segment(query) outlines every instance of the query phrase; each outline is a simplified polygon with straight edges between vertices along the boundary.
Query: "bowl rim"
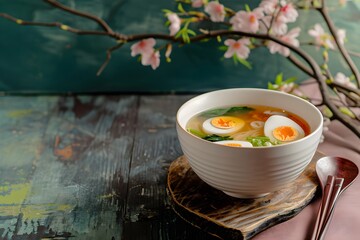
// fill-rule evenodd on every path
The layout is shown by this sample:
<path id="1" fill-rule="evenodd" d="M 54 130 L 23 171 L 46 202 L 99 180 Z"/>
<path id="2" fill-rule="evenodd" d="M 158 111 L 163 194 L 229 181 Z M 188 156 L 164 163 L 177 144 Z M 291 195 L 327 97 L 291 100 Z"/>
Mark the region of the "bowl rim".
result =
<path id="1" fill-rule="evenodd" d="M 222 89 L 206 92 L 193 97 L 189 99 L 181 105 L 177 111 L 176 116 L 176 124 L 182 131 L 186 133 L 186 135 L 201 142 L 206 143 L 212 144 L 214 147 L 234 149 L 267 149 L 280 148 L 296 144 L 300 144 L 308 139 L 312 137 L 320 131 L 323 127 L 323 116 L 320 110 L 310 102 L 304 99 L 294 95 L 287 93 L 279 91 L 262 88 L 226 88 Z M 179 119 L 180 112 L 188 106 L 192 102 L 198 99 L 202 98 L 207 95 L 220 93 L 229 91 L 243 91 L 266 92 L 270 92 L 292 98 L 302 102 L 306 104 L 313 109 L 317 113 L 321 120 L 316 129 L 312 130 L 310 134 L 302 138 L 289 143 L 279 144 L 280 145 L 267 146 L 247 147 L 235 148 L 230 146 L 218 144 L 205 140 L 190 133 L 180 124 Z"/>

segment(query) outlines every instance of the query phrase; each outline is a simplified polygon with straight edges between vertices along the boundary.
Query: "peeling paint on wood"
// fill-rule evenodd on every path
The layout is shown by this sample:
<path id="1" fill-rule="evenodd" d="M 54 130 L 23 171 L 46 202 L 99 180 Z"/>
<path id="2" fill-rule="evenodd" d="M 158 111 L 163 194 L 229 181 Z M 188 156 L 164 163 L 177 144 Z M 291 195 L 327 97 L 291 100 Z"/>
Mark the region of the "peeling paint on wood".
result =
<path id="1" fill-rule="evenodd" d="M 191 96 L 157 95 L 120 95 L 92 96 L 6 96 L 0 98 L 0 239 L 101 239 L 214 239 L 207 234 L 190 226 L 175 214 L 170 207 L 166 193 L 166 175 L 170 163 L 182 154 L 176 135 L 175 126 L 175 115 L 178 107 Z"/>

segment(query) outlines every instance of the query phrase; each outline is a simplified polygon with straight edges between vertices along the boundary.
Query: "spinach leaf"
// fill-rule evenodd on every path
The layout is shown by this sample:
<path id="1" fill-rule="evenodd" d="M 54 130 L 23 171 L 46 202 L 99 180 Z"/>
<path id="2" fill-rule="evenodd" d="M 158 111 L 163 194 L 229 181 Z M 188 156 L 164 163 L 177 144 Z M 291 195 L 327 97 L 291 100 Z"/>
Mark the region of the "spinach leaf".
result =
<path id="1" fill-rule="evenodd" d="M 205 140 L 213 142 L 227 140 L 231 140 L 234 139 L 229 136 L 219 136 L 215 134 L 209 135 L 206 134 L 198 130 L 189 128 L 187 131 L 196 136 Z"/>
<path id="2" fill-rule="evenodd" d="M 212 135 L 208 135 L 202 138 L 205 140 L 213 142 L 228 140 L 232 140 L 234 139 L 229 136 L 220 136 L 213 134 Z"/>
<path id="3" fill-rule="evenodd" d="M 219 109 L 215 109 L 207 111 L 201 114 L 201 116 L 208 118 L 224 115 L 230 108 L 223 108 Z"/>
<path id="4" fill-rule="evenodd" d="M 225 113 L 245 113 L 251 111 L 252 111 L 255 109 L 245 106 L 241 107 L 232 107 Z"/>
<path id="5" fill-rule="evenodd" d="M 224 115 L 229 114 L 233 114 L 235 113 L 239 114 L 248 112 L 253 110 L 255 109 L 245 106 L 238 106 L 240 107 L 236 107 L 222 108 L 214 109 L 204 112 L 204 113 L 200 115 L 207 118 L 209 118 Z"/>

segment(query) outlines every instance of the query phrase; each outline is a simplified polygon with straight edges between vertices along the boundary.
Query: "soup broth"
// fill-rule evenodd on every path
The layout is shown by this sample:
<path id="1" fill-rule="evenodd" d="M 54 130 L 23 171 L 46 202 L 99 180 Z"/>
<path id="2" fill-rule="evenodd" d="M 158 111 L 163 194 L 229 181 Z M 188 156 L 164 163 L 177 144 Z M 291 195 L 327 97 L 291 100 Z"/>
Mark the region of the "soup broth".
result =
<path id="1" fill-rule="evenodd" d="M 299 116 L 285 110 L 268 106 L 250 105 L 245 106 L 227 106 L 219 108 L 207 110 L 191 118 L 186 125 L 187 131 L 203 139 L 225 145 L 236 147 L 244 147 L 269 146 L 291 142 L 295 141 L 302 138 L 310 133 L 310 128 L 307 122 Z"/>

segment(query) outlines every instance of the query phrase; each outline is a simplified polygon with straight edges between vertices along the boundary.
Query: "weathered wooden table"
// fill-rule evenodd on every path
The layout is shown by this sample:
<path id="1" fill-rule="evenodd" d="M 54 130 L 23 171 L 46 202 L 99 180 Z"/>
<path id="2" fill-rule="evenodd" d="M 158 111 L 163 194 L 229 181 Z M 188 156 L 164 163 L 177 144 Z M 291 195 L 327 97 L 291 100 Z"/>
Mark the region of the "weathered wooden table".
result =
<path id="1" fill-rule="evenodd" d="M 13 96 L 0 96 L 0 240 L 57 239 L 155 239 L 217 239 L 217 238 L 191 225 L 176 214 L 173 210 L 166 191 L 166 178 L 170 164 L 182 154 L 175 128 L 175 119 L 177 108 L 194 95 L 128 95 Z M 338 203 L 329 236 L 339 240 L 346 233 L 345 239 L 357 239 L 359 235 L 360 211 L 353 209 L 359 209 L 360 181 L 356 181 Z M 254 239 L 302 240 L 312 229 L 319 202 L 318 198 L 295 217 L 259 234 Z M 328 154 L 340 154 L 353 160 L 359 164 L 359 139 L 353 136 L 345 129 L 335 127 L 327 134 L 328 144 L 319 147 Z M 348 139 L 344 142 L 339 142 L 339 137 Z"/>
<path id="2" fill-rule="evenodd" d="M 42 238 L 69 239 L 213 239 L 209 235 L 190 225 L 176 215 L 171 209 L 166 191 L 166 181 L 167 169 L 171 162 L 182 154 L 177 138 L 175 127 L 175 117 L 178 107 L 192 96 L 184 95 L 103 95 L 99 96 L 0 96 L 0 239 L 38 239 Z"/>

